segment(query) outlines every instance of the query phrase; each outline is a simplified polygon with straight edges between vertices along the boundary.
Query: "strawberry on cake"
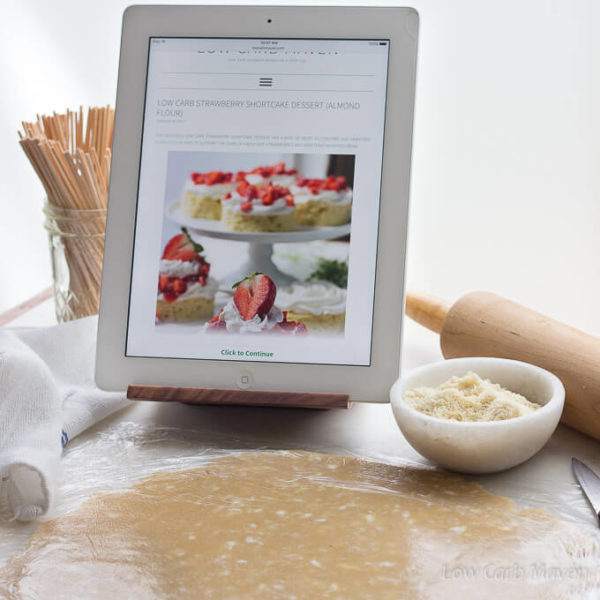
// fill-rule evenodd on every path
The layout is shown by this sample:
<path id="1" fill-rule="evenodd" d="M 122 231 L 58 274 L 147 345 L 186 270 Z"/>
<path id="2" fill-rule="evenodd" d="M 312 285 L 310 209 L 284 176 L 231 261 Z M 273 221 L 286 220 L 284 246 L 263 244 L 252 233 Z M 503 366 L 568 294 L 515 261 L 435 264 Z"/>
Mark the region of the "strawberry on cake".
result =
<path id="1" fill-rule="evenodd" d="M 274 165 L 268 166 L 260 166 L 255 168 L 250 171 L 245 173 L 245 178 L 250 184 L 259 186 L 266 185 L 270 183 L 274 185 L 280 185 L 284 187 L 288 187 L 293 184 L 298 174 L 297 169 L 287 169 L 285 162 L 281 162 Z"/>
<path id="2" fill-rule="evenodd" d="M 218 287 L 217 282 L 209 276 L 210 266 L 201 254 L 203 247 L 192 240 L 186 228 L 182 228 L 182 233 L 173 237 L 166 245 L 160 262 L 156 316 L 158 321 L 167 322 L 194 321 L 210 318 L 214 312 L 214 300 Z"/>
<path id="3" fill-rule="evenodd" d="M 297 228 L 295 213 L 295 206 L 293 197 L 289 189 L 278 185 L 270 184 L 259 186 L 251 185 L 246 181 L 242 181 L 231 196 L 226 196 L 223 200 L 223 208 L 222 221 L 225 228 L 231 231 L 250 232 L 272 232 L 291 231 Z"/>
<path id="4" fill-rule="evenodd" d="M 296 203 L 296 219 L 299 224 L 311 226 L 336 226 L 349 223 L 351 215 L 352 191 L 348 186 L 346 178 L 342 176 L 337 177 L 332 175 L 322 179 L 307 179 L 300 176 L 290 188 Z"/>
<path id="5" fill-rule="evenodd" d="M 261 273 L 254 273 L 233 286 L 236 291 L 231 301 L 215 315 L 207 325 L 207 331 L 244 334 L 251 333 L 293 334 L 295 335 L 307 333 L 307 327 L 302 323 L 288 320 L 286 313 L 274 305 L 277 292 L 274 282 L 267 276 Z"/>
<path id="6" fill-rule="evenodd" d="M 188 217 L 215 220 L 221 220 L 221 201 L 227 194 L 231 194 L 243 177 L 242 173 L 234 174 L 221 171 L 212 171 L 205 173 L 191 173 L 190 178 L 186 183 L 183 193 L 182 206 L 183 211 Z"/>
<path id="7" fill-rule="evenodd" d="M 345 325 L 346 297 L 346 290 L 327 281 L 311 281 L 309 282 L 296 282 L 291 285 L 278 290 L 276 301 L 279 307 L 287 312 L 287 319 L 303 322 L 312 333 L 324 333 L 343 332 Z"/>

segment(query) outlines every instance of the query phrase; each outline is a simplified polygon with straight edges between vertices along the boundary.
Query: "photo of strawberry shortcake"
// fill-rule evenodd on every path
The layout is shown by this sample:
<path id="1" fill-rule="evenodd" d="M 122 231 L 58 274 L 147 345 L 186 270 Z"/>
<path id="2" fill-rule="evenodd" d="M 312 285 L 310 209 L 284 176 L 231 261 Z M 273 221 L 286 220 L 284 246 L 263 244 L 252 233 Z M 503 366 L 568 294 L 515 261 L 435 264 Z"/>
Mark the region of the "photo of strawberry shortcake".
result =
<path id="1" fill-rule="evenodd" d="M 233 297 L 206 326 L 207 331 L 227 333 L 249 334 L 254 333 L 289 334 L 297 335 L 307 333 L 307 327 L 302 322 L 288 321 L 287 314 L 274 304 L 277 293 L 274 281 L 266 275 L 261 273 L 254 273 L 234 285 L 235 293 Z"/>
<path id="2" fill-rule="evenodd" d="M 187 327 L 167 322 L 191 321 L 188 331 L 288 332 L 335 338 L 339 344 L 346 333 L 347 262 L 352 218 L 368 209 L 354 193 L 356 156 L 349 154 L 336 154 L 248 151 L 244 136 L 239 136 L 240 147 L 233 151 L 216 148 L 209 151 L 196 151 L 185 148 L 169 151 L 164 194 L 165 207 L 162 243 L 170 239 L 161 262 L 157 306 L 157 324 L 164 335 L 183 333 Z M 232 289 L 230 284 L 251 273 L 239 285 Z M 200 241 L 206 250 L 194 250 L 193 244 Z M 218 280 L 218 284 L 208 277 L 209 270 Z M 191 254 L 186 259 L 177 254 L 183 251 Z M 181 227 L 188 227 L 194 238 L 190 237 Z M 277 285 L 277 297 L 269 297 Z"/>
<path id="3" fill-rule="evenodd" d="M 300 176 L 290 188 L 296 204 L 296 218 L 299 225 L 312 226 L 336 226 L 348 223 L 351 217 L 352 191 L 348 185 L 345 177 L 331 175 L 323 179 L 307 179 Z"/>
<path id="4" fill-rule="evenodd" d="M 220 220 L 222 212 L 221 201 L 226 195 L 232 193 L 243 178 L 243 174 L 219 171 L 212 171 L 205 173 L 192 172 L 183 189 L 182 210 L 188 217 L 215 220 Z"/>
<path id="5" fill-rule="evenodd" d="M 223 210 L 222 221 L 225 229 L 232 231 L 247 232 L 273 232 L 292 231 L 297 229 L 294 199 L 289 189 L 272 183 L 262 186 L 251 185 L 246 181 L 241 181 L 233 193 L 226 196 L 223 200 Z"/>
<path id="6" fill-rule="evenodd" d="M 246 179 L 250 184 L 260 186 L 269 184 L 278 185 L 285 187 L 291 186 L 297 177 L 298 173 L 296 168 L 287 169 L 285 162 L 281 162 L 274 165 L 268 166 L 260 166 L 255 168 L 248 172 L 244 173 Z"/>
<path id="7" fill-rule="evenodd" d="M 217 282 L 209 276 L 210 265 L 201 254 L 204 250 L 202 246 L 192 240 L 186 228 L 182 228 L 182 233 L 172 237 L 166 245 L 160 262 L 158 284 L 158 293 L 156 315 L 158 322 L 182 322 L 197 321 L 209 318 L 214 314 L 214 301 L 218 286 Z"/>

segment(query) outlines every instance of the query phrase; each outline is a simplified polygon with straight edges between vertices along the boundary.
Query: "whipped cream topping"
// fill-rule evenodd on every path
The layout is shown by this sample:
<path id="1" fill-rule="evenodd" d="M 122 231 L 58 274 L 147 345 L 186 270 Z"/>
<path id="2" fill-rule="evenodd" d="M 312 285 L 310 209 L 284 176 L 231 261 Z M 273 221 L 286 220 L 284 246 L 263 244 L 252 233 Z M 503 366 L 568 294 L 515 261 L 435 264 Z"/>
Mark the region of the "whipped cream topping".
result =
<path id="1" fill-rule="evenodd" d="M 176 301 L 182 300 L 188 298 L 196 298 L 201 297 L 206 298 L 210 298 L 214 297 L 218 290 L 218 282 L 213 278 L 209 277 L 204 287 L 200 282 L 187 282 L 187 287 L 186 291 L 178 296 Z M 157 299 L 164 300 L 164 295 L 160 292 Z"/>
<path id="2" fill-rule="evenodd" d="M 245 177 L 246 181 L 252 185 L 265 185 L 270 181 L 270 177 L 264 177 L 260 174 L 246 173 Z"/>
<path id="3" fill-rule="evenodd" d="M 329 314 L 341 314 L 345 312 L 346 308 L 346 290 L 326 281 L 304 282 L 306 283 L 297 282 L 287 287 L 278 289 L 277 293 L 276 302 L 283 310 L 316 315 Z"/>
<path id="4" fill-rule="evenodd" d="M 160 261 L 159 272 L 161 276 L 169 277 L 184 278 L 191 275 L 195 275 L 199 273 L 201 266 L 197 261 L 192 261 L 170 260 L 163 259 Z"/>
<path id="5" fill-rule="evenodd" d="M 332 204 L 337 204 L 341 205 L 350 203 L 352 200 L 352 190 L 349 188 L 340 191 L 332 190 L 320 190 L 317 194 L 312 194 L 310 190 L 307 186 L 302 186 L 293 185 L 289 188 L 294 197 L 294 201 L 299 204 L 311 201 L 323 201 Z"/>
<path id="6" fill-rule="evenodd" d="M 271 330 L 279 323 L 283 321 L 283 313 L 278 307 L 273 306 L 269 312 L 262 318 L 257 314 L 251 319 L 246 321 L 242 318 L 232 298 L 225 306 L 219 316 L 219 320 L 226 322 L 226 328 L 228 332 L 242 333 L 258 333 Z"/>
<path id="7" fill-rule="evenodd" d="M 293 184 L 297 177 L 297 174 L 281 174 L 264 177 L 260 174 L 246 173 L 245 178 L 251 185 L 266 185 L 271 182 L 274 185 L 280 185 L 284 187 L 289 187 Z"/>
<path id="8" fill-rule="evenodd" d="M 192 192 L 197 195 L 202 196 L 207 196 L 218 199 L 222 199 L 227 193 L 232 193 L 238 184 L 234 182 L 228 183 L 223 183 L 211 185 L 201 184 L 196 184 L 192 181 L 187 181 L 184 188 L 184 192 Z"/>
<path id="9" fill-rule="evenodd" d="M 292 213 L 296 208 L 293 206 L 288 206 L 284 198 L 280 198 L 274 201 L 273 204 L 267 205 L 262 204 L 262 200 L 258 198 L 252 199 L 252 210 L 247 212 L 241 211 L 241 204 L 247 201 L 247 198 L 242 196 L 241 197 L 236 191 L 231 198 L 223 201 L 223 210 L 230 212 L 242 213 L 246 214 L 263 216 L 267 215 Z"/>

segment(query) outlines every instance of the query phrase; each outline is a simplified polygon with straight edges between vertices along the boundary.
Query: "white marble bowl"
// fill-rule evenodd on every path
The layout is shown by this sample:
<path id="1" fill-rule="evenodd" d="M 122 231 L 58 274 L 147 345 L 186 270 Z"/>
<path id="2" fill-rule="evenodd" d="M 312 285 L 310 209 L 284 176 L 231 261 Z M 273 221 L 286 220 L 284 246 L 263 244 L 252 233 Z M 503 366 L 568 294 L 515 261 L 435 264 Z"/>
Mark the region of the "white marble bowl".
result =
<path id="1" fill-rule="evenodd" d="M 466 473 L 489 473 L 504 470 L 526 461 L 543 447 L 554 431 L 560 419 L 564 403 L 565 391 L 561 381 L 553 374 L 534 365 L 514 360 L 485 357 L 468 357 L 437 362 L 412 370 L 395 382 L 390 391 L 392 410 L 399 427 L 407 440 L 420 454 L 441 466 L 451 470 Z M 421 386 L 436 387 L 453 376 L 464 376 L 469 370 L 511 391 L 521 394 L 531 401 L 543 406 L 529 415 L 501 421 L 485 422 L 461 422 L 424 415 L 403 402 L 404 392 Z"/>

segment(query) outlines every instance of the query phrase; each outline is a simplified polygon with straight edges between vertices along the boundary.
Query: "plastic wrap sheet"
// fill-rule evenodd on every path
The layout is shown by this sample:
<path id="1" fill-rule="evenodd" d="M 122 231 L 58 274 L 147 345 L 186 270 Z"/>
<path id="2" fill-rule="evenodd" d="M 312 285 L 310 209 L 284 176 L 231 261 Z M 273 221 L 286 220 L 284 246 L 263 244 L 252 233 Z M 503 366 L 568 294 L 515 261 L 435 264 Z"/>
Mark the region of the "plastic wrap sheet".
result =
<path id="1" fill-rule="evenodd" d="M 402 470 L 352 461 L 350 472 L 337 471 L 341 459 L 324 457 L 321 464 L 300 466 L 292 476 L 282 467 L 304 455 L 293 450 L 269 454 L 284 463 L 264 466 L 272 470 L 257 493 L 250 488 L 258 474 L 243 471 L 253 464 L 249 455 L 260 450 L 258 440 L 244 441 L 214 434 L 209 444 L 200 442 L 197 431 L 114 422 L 98 434 L 85 436 L 65 453 L 61 497 L 51 517 L 82 509 L 88 523 L 83 504 L 92 494 L 129 490 L 146 498 L 152 495 L 153 484 L 145 485 L 143 478 L 163 471 L 168 479 L 171 473 L 202 467 L 216 458 L 240 459 L 239 480 L 230 481 L 226 505 L 236 511 L 235 503 L 252 501 L 255 508 L 268 507 L 276 513 L 277 502 L 285 502 L 268 485 L 276 478 L 280 489 L 294 489 L 302 504 L 293 522 L 307 519 L 295 535 L 299 536 L 294 556 L 273 567 L 273 550 L 287 525 L 264 546 L 255 541 L 269 528 L 260 521 L 255 535 L 251 529 L 243 533 L 242 542 L 259 544 L 251 551 L 251 567 L 243 567 L 249 557 L 239 558 L 232 572 L 229 564 L 222 563 L 213 597 L 239 597 L 244 573 L 250 574 L 246 597 L 347 597 L 352 585 L 358 598 L 397 596 L 398 589 L 411 589 L 410 598 L 445 598 L 469 592 L 469 597 L 505 597 L 509 591 L 525 598 L 600 598 L 600 556 L 598 532 L 575 484 L 543 479 L 545 470 L 527 485 L 511 480 L 511 472 L 480 479 L 487 488 L 510 495 L 517 503 L 489 494 L 457 477 L 434 473 L 431 467 L 384 454 L 358 450 L 354 455 L 408 468 Z M 190 581 L 201 581 L 203 593 L 210 591 L 202 576 L 216 577 L 211 570 L 225 554 L 208 559 L 212 547 L 204 547 L 199 562 L 186 566 L 186 546 L 182 548 L 182 560 L 167 556 L 169 550 L 159 548 L 156 576 L 167 564 L 181 586 L 171 589 L 162 581 L 148 581 L 135 572 L 135 580 L 147 586 L 136 590 L 147 597 L 198 597 L 199 589 L 189 590 Z M 0 526 L 0 549 L 4 558 L 23 551 L 36 525 L 4 524 Z M 347 503 L 350 508 L 346 530 L 328 530 L 328 523 Z M 200 503 L 197 513 L 210 520 L 203 524 L 205 535 L 225 530 L 222 522 L 214 529 L 212 518 Z M 100 528 L 107 512 L 119 511 L 110 498 L 102 511 L 94 508 L 93 516 Z M 219 474 L 218 460 L 206 485 L 232 478 L 231 471 Z M 561 521 L 535 511 L 517 512 L 522 507 L 541 508 L 558 517 Z M 126 595 L 112 594 L 111 599 L 131 596 L 131 582 L 125 585 Z M 113 580 L 119 585 L 133 574 L 122 573 Z M 148 529 L 160 536 L 160 518 Z M 380 526 L 362 541 L 358 533 Z M 220 492 L 215 488 L 216 495 L 206 506 L 213 510 Z M 91 573 L 90 563 L 80 558 L 79 566 Z M 107 590 L 89 589 L 86 598 Z M 396 535 L 389 535 L 391 528 L 403 523 Z M 114 556 L 114 563 L 124 564 L 128 560 Z M 357 588 L 361 582 L 381 586 Z M 15 598 L 45 597 L 33 593 Z M 306 540 L 301 537 L 306 530 L 312 532 Z M 236 544 L 230 540 L 221 540 L 214 543 Z M 296 486 L 303 479 L 309 487 Z M 0 570 L 0 598 L 2 593 L 2 574 Z M 45 598 L 69 596 L 46 594 Z M 313 448 L 330 452 L 336 448 Z M 402 535 L 404 542 L 393 547 Z M 289 505 L 277 511 L 289 512 Z M 58 566 L 60 553 L 54 555 Z"/>

